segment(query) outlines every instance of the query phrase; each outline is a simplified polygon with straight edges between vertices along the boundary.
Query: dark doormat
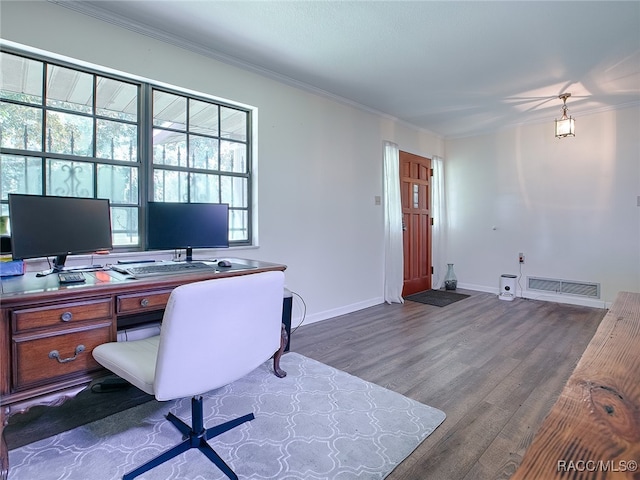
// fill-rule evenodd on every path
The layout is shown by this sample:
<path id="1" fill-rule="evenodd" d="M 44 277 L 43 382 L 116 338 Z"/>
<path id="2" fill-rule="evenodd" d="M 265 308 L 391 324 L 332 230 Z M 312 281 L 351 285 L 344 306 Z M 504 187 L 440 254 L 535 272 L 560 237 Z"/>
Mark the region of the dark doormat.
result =
<path id="1" fill-rule="evenodd" d="M 446 306 L 469 297 L 469 295 L 443 290 L 427 290 L 422 292 L 421 292 L 405 297 L 406 300 L 442 307 Z"/>

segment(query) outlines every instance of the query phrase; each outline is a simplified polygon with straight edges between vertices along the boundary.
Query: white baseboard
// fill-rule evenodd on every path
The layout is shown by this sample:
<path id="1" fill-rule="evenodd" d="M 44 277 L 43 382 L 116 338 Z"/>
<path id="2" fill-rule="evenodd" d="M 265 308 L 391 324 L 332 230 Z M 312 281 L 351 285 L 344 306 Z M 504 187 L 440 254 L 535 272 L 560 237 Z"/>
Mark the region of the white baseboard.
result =
<path id="1" fill-rule="evenodd" d="M 585 298 L 573 295 L 563 294 L 546 293 L 538 291 L 521 290 L 518 287 L 516 298 L 523 298 L 560 303 L 583 306 L 596 308 L 607 309 L 611 306 L 611 302 L 606 302 L 600 299 Z M 458 283 L 459 288 L 496 294 L 494 295 L 499 295 L 499 288 L 472 284 L 464 284 Z"/>
<path id="2" fill-rule="evenodd" d="M 348 305 L 333 309 L 327 310 L 309 315 L 304 320 L 303 324 L 306 325 L 337 317 L 377 305 L 384 303 L 384 297 L 379 297 Z M 292 329 L 299 325 L 302 319 L 298 316 L 297 318 L 292 318 Z"/>

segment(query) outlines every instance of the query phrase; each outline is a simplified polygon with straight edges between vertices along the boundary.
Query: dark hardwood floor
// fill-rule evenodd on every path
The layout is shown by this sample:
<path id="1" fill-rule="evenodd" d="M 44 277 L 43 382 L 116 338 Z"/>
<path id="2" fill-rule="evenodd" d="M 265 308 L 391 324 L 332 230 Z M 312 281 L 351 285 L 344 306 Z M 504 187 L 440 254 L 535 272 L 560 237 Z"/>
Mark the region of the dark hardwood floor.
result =
<path id="1" fill-rule="evenodd" d="M 292 350 L 444 411 L 447 417 L 441 426 L 429 437 L 389 476 L 387 480 L 464 480 L 507 479 L 513 474 L 535 433 L 554 403 L 606 312 L 605 310 L 524 299 L 507 302 L 485 293 L 462 291 L 472 297 L 442 308 L 407 301 L 402 305 L 381 305 L 333 319 L 301 327 L 293 335 Z"/>
<path id="2" fill-rule="evenodd" d="M 471 297 L 443 308 L 408 301 L 402 305 L 381 305 L 314 324 L 302 326 L 292 334 L 292 350 L 442 410 L 448 415 L 443 424 L 424 442 L 389 476 L 389 480 L 459 480 L 507 479 L 514 472 L 537 429 L 555 401 L 606 311 L 598 309 L 516 298 L 513 302 L 499 301 L 495 295 L 461 290 Z M 12 417 L 5 432 L 9 448 L 14 448 L 150 399 L 132 386 L 124 392 L 96 394 L 87 391 L 59 408 L 35 408 L 25 414 Z"/>

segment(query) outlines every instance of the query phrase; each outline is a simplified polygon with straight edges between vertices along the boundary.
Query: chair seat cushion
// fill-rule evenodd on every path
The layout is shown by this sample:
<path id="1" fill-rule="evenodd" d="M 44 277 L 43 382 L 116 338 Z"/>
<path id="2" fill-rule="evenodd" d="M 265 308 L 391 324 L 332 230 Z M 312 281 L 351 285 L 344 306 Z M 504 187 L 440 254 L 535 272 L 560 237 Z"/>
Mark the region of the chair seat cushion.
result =
<path id="1" fill-rule="evenodd" d="M 113 342 L 100 345 L 94 348 L 93 353 L 94 358 L 103 366 L 148 394 L 155 395 L 153 384 L 160 336 L 155 336 L 135 341 L 123 342 Z"/>

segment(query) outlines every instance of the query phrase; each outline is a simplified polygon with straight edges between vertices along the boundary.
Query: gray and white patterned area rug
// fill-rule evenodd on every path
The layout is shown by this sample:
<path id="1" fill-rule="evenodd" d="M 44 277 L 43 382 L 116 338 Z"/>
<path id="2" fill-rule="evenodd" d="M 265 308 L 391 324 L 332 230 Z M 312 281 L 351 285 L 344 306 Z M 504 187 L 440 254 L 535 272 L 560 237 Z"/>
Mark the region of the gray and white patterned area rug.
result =
<path id="1" fill-rule="evenodd" d="M 240 478 L 259 480 L 383 479 L 444 421 L 446 415 L 441 411 L 291 351 L 282 357 L 281 365 L 289 373 L 283 380 L 273 376 L 270 361 L 232 384 L 204 395 L 205 423 L 206 428 L 253 411 L 257 418 L 208 441 Z M 181 441 L 181 434 L 163 417 L 169 410 L 190 424 L 190 399 L 165 402 L 152 401 L 64 433 L 9 451 L 10 480 L 81 480 L 115 479 Z M 200 480 L 226 479 L 225 475 L 197 449 L 191 450 L 137 478 L 149 480 L 187 479 Z"/>

